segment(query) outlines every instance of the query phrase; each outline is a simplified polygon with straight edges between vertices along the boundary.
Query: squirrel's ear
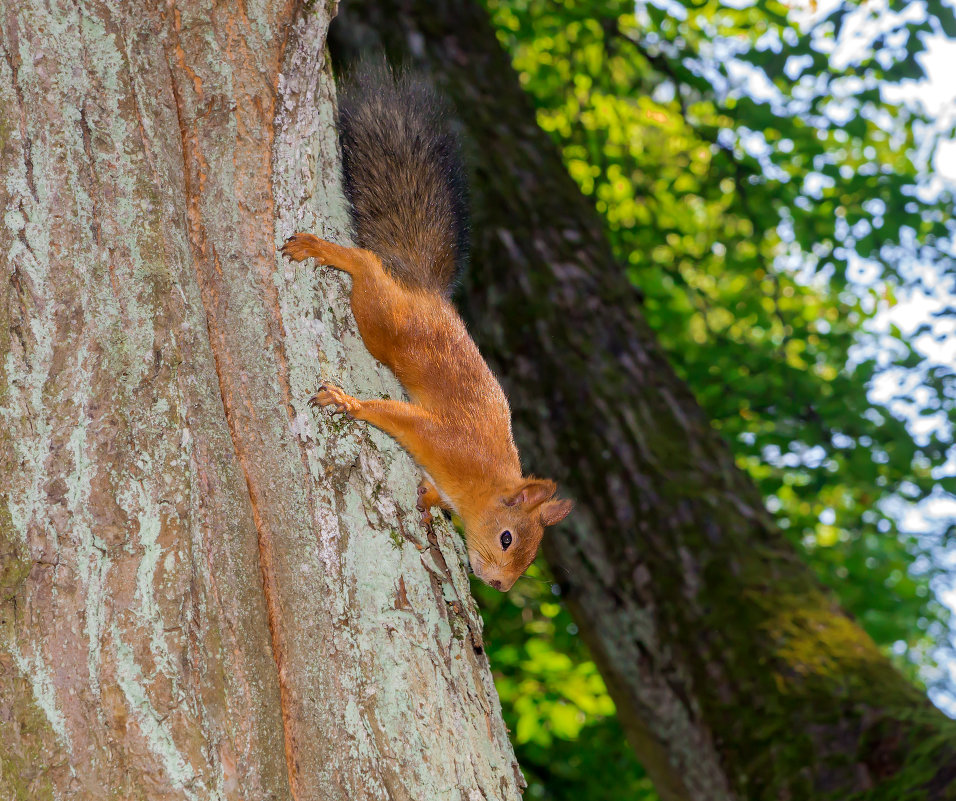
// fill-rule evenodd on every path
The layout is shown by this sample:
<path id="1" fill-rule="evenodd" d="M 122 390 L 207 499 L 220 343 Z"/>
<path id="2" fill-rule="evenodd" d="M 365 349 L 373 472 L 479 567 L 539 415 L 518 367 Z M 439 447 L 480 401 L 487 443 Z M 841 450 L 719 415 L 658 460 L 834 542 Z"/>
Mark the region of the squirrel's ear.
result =
<path id="1" fill-rule="evenodd" d="M 559 500 L 549 501 L 543 504 L 540 511 L 540 517 L 543 526 L 551 526 L 563 520 L 571 511 L 573 506 L 573 501 L 566 499 L 557 499 Z"/>
<path id="2" fill-rule="evenodd" d="M 556 493 L 556 483 L 547 479 L 529 479 L 521 484 L 511 496 L 504 498 L 505 506 L 523 505 L 534 506 L 550 499 Z"/>

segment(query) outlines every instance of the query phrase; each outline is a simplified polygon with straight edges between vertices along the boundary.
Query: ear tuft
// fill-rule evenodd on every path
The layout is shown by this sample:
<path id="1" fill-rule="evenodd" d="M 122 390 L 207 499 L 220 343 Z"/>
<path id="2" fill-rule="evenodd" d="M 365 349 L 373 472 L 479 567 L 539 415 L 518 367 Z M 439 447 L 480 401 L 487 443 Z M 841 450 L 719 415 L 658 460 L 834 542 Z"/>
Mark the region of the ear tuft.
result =
<path id="1" fill-rule="evenodd" d="M 540 518 L 543 526 L 549 526 L 554 525 L 563 520 L 571 512 L 573 505 L 573 501 L 566 499 L 557 499 L 559 500 L 549 501 L 543 504 L 540 511 Z"/>
<path id="2" fill-rule="evenodd" d="M 557 488 L 555 482 L 548 479 L 532 479 L 523 482 L 512 495 L 503 500 L 506 506 L 525 505 L 533 507 L 551 498 L 555 493 Z"/>

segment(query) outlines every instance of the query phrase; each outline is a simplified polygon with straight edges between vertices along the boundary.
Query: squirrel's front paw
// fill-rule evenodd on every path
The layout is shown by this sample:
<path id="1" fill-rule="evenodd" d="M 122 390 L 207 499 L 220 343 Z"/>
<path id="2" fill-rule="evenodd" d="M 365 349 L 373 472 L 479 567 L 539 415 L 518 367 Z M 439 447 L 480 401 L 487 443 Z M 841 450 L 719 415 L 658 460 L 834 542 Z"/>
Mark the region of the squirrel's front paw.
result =
<path id="1" fill-rule="evenodd" d="M 344 413 L 354 417 L 361 409 L 361 401 L 347 394 L 339 388 L 330 384 L 325 384 L 319 387 L 319 391 L 310 398 L 309 405 L 313 408 L 320 406 L 324 407 L 333 406 L 333 411 Z"/>
<path id="2" fill-rule="evenodd" d="M 420 513 L 420 519 L 423 525 L 430 527 L 433 520 L 426 496 L 429 492 L 429 488 L 423 483 L 417 488 L 417 497 L 416 508 Z"/>
<path id="3" fill-rule="evenodd" d="M 330 244 L 312 234 L 306 233 L 296 233 L 285 242 L 281 249 L 282 254 L 296 262 L 300 262 L 306 258 L 313 257 L 324 263 L 328 255 L 325 246 Z"/>

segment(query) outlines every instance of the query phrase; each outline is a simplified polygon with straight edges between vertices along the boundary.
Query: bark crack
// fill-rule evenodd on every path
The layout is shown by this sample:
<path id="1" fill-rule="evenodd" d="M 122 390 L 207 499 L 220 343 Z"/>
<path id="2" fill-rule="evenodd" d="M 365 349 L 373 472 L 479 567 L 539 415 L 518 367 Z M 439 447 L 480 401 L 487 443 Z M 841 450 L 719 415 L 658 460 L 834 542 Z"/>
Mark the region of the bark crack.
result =
<path id="1" fill-rule="evenodd" d="M 189 126 L 183 115 L 184 103 L 182 88 L 167 54 L 167 61 L 182 143 L 184 193 L 187 206 L 188 233 L 200 295 L 203 304 L 209 345 L 212 353 L 225 418 L 234 450 L 245 480 L 256 534 L 273 658 L 277 668 L 286 765 L 292 801 L 299 799 L 295 736 L 292 724 L 292 695 L 286 673 L 286 657 L 282 633 L 282 621 L 272 557 L 274 547 L 271 534 L 259 510 L 257 489 L 251 473 L 241 431 L 233 413 L 232 390 L 222 364 L 229 357 L 224 351 L 221 328 L 216 319 L 215 293 L 202 269 L 201 264 L 207 261 L 208 244 L 199 207 L 201 188 L 193 186 L 191 166 L 201 161 L 197 142 L 191 141 Z M 177 66 L 188 76 L 198 80 L 185 63 L 185 53 L 179 40 L 179 25 L 174 25 L 172 33 L 175 42 Z M 174 7 L 174 15 L 178 17 L 179 11 Z"/>

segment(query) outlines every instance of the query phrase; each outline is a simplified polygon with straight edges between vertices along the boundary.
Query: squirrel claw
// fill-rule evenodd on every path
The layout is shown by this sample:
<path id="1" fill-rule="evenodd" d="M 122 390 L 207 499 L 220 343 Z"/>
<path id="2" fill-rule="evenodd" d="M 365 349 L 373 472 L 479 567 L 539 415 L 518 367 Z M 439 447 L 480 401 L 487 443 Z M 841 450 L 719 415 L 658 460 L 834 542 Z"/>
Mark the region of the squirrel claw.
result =
<path id="1" fill-rule="evenodd" d="M 417 487 L 417 497 L 416 508 L 420 513 L 420 519 L 422 523 L 426 528 L 430 528 L 433 521 L 433 517 L 429 509 L 425 504 L 424 499 L 429 489 L 422 484 Z"/>
<path id="2" fill-rule="evenodd" d="M 347 394 L 339 388 L 330 384 L 323 384 L 308 401 L 310 408 L 323 407 L 332 407 L 333 414 L 340 413 L 353 417 L 361 409 L 361 402 Z"/>
<path id="3" fill-rule="evenodd" d="M 333 255 L 336 251 L 336 246 L 309 233 L 295 233 L 281 246 L 280 251 L 287 258 L 295 262 L 299 262 L 311 257 L 317 259 L 320 263 L 327 264 L 333 259 Z"/>
<path id="4" fill-rule="evenodd" d="M 314 235 L 295 233 L 281 246 L 280 251 L 285 257 L 293 261 L 298 262 L 315 255 L 315 246 L 318 240 Z"/>

